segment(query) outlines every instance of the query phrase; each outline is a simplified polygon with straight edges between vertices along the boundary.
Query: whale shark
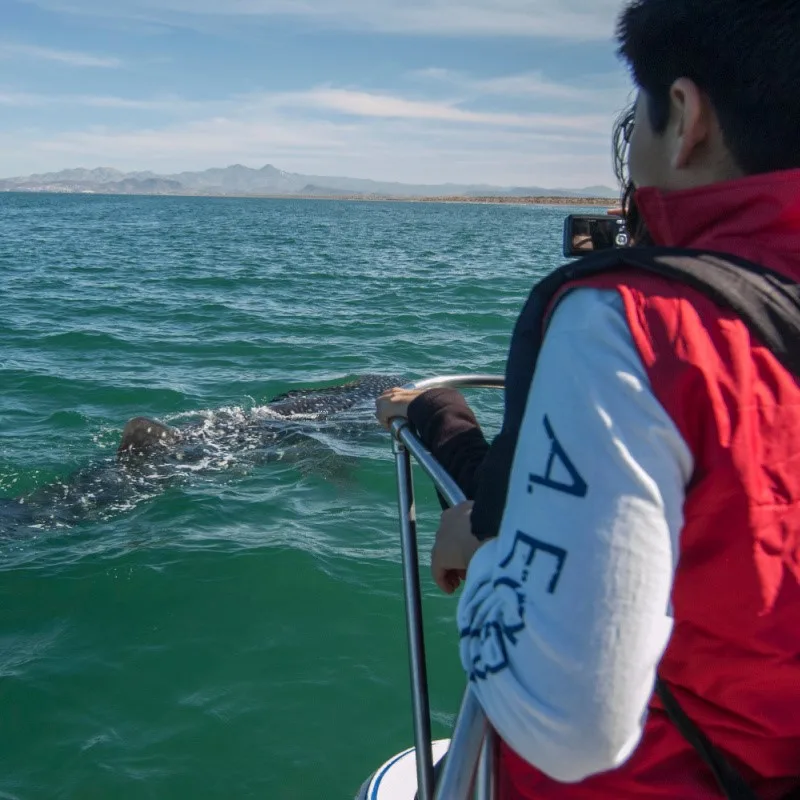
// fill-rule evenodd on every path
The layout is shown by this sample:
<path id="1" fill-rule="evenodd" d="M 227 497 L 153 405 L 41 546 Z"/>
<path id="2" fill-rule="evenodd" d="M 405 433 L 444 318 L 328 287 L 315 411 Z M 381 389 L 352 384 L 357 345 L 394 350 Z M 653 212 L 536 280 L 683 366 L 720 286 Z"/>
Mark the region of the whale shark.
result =
<path id="1" fill-rule="evenodd" d="M 152 497 L 178 481 L 197 474 L 224 470 L 235 464 L 258 465 L 302 456 L 313 461 L 321 461 L 332 452 L 324 443 L 326 434 L 340 439 L 354 439 L 378 429 L 374 416 L 374 401 L 382 392 L 406 382 L 401 376 L 366 374 L 346 383 L 323 388 L 296 389 L 274 397 L 264 405 L 247 410 L 227 409 L 196 413 L 173 424 L 142 416 L 130 419 L 124 426 L 119 444 L 113 456 L 95 461 L 77 470 L 64 479 L 47 484 L 24 496 L 0 499 L 0 535 L 24 528 L 48 528 L 71 527 L 83 521 L 126 510 L 143 498 Z"/>

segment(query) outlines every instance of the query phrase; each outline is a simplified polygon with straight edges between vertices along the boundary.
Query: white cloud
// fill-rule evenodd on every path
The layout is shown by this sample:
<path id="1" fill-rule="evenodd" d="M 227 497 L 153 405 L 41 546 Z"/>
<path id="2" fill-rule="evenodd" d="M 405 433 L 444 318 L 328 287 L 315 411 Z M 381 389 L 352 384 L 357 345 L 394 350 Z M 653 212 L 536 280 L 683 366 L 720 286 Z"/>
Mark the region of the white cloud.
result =
<path id="1" fill-rule="evenodd" d="M 453 103 L 411 100 L 395 96 L 332 88 L 324 88 L 294 95 L 279 95 L 280 103 L 287 106 L 296 105 L 323 109 L 354 116 L 393 119 L 411 119 L 517 128 L 526 128 L 543 130 L 562 129 L 582 131 L 595 130 L 605 122 L 605 117 L 598 115 L 565 115 L 486 112 L 464 109 Z"/>
<path id="2" fill-rule="evenodd" d="M 622 108 L 630 101 L 631 85 L 623 72 L 606 75 L 589 75 L 574 79 L 570 82 L 561 82 L 550 79 L 540 71 L 520 73 L 490 78 L 476 78 L 461 72 L 440 68 L 430 68 L 411 72 L 410 76 L 429 84 L 437 84 L 457 92 L 463 101 L 489 97 L 555 101 L 571 104 L 578 104 L 584 108 L 597 109 Z"/>
<path id="3" fill-rule="evenodd" d="M 594 142 L 542 140 L 534 135 L 508 136 L 504 131 L 455 131 L 449 128 L 439 129 L 413 122 L 391 125 L 379 123 L 351 126 L 323 123 L 312 124 L 277 117 L 255 120 L 219 118 L 165 128 L 122 131 L 94 129 L 51 136 L 27 136 L 25 142 L 4 143 L 5 154 L 15 158 L 18 168 L 10 171 L 1 160 L 2 174 L 55 170 L 71 165 L 114 166 L 124 170 L 150 170 L 167 173 L 240 163 L 258 167 L 268 162 L 289 171 L 424 183 L 488 183 L 506 185 L 580 186 L 611 182 L 607 147 Z M 21 168 L 26 161 L 32 165 L 29 169 Z"/>
<path id="4" fill-rule="evenodd" d="M 78 67 L 103 68 L 119 68 L 124 64 L 119 58 L 89 54 L 81 52 L 55 49 L 31 45 L 5 42 L 0 42 L 0 57 L 20 57 L 38 60 L 52 61 L 71 66 Z"/>
<path id="5" fill-rule="evenodd" d="M 426 183 L 455 182 L 482 182 L 506 185 L 581 186 L 612 181 L 608 141 L 612 114 L 528 114 L 475 111 L 452 102 L 433 102 L 341 88 L 319 87 L 305 92 L 249 95 L 208 104 L 185 104 L 186 116 L 138 126 L 86 126 L 58 132 L 30 131 L 4 134 L 0 152 L 0 176 L 49 171 L 77 165 L 114 166 L 124 170 L 151 170 L 169 172 L 238 163 L 260 166 L 267 162 L 291 171 Z M 161 111 L 166 104 L 181 108 L 181 98 L 131 100 L 109 97 L 77 96 L 78 104 L 87 107 L 114 107 Z M 47 95 L 0 95 L 0 103 L 10 100 L 18 105 L 55 104 L 59 98 Z"/>
<path id="6" fill-rule="evenodd" d="M 199 102 L 173 96 L 145 98 L 128 98 L 100 95 L 43 94 L 26 92 L 0 91 L 0 105 L 23 108 L 73 107 L 120 110 L 161 112 L 170 114 L 221 115 L 228 114 L 240 118 L 257 115 L 270 110 L 327 112 L 329 116 L 338 116 L 392 120 L 414 120 L 512 129 L 517 128 L 561 135 L 568 131 L 586 136 L 605 129 L 609 113 L 575 114 L 497 112 L 471 110 L 458 101 L 435 101 L 411 99 L 396 95 L 330 87 L 319 87 L 303 92 L 249 94 L 215 102 Z"/>
<path id="7" fill-rule="evenodd" d="M 306 18 L 328 27 L 423 35 L 547 37 L 581 41 L 607 39 L 613 33 L 614 21 L 623 0 L 117 0 L 112 4 L 99 0 L 28 0 L 41 6 L 67 12 L 165 21 L 179 25 L 191 25 L 193 19 L 204 16 L 263 18 L 278 16 Z"/>
<path id="8" fill-rule="evenodd" d="M 19 92 L 0 92 L 0 106 L 7 106 L 23 108 L 24 107 L 38 107 L 44 105 L 41 101 L 41 96 L 35 94 Z"/>
<path id="9" fill-rule="evenodd" d="M 247 121 L 221 117 L 158 129 L 138 129 L 127 131 L 115 131 L 99 127 L 42 139 L 36 143 L 36 147 L 44 151 L 85 155 L 92 154 L 106 159 L 134 161 L 145 158 L 159 162 L 180 163 L 174 159 L 191 160 L 198 155 L 209 165 L 218 163 L 214 160 L 239 161 L 238 157 L 251 158 L 265 157 L 276 150 L 283 153 L 300 153 L 321 148 L 330 153 L 347 145 L 338 135 L 337 126 L 323 123 L 315 125 L 259 120 Z"/>
<path id="10" fill-rule="evenodd" d="M 195 111 L 208 111 L 209 104 L 192 101 L 177 97 L 170 96 L 140 99 L 101 95 L 97 96 L 61 94 L 55 95 L 26 92 L 0 91 L 0 106 L 24 108 L 37 108 L 60 107 L 71 108 L 78 107 L 102 109 L 113 109 L 139 111 L 154 111 L 174 114 Z"/>
<path id="11" fill-rule="evenodd" d="M 117 110 L 148 111 L 176 114 L 199 113 L 232 113 L 239 116 L 256 114 L 267 109 L 303 109 L 329 112 L 335 115 L 369 118 L 423 120 L 460 124 L 551 131 L 573 131 L 583 133 L 601 128 L 607 120 L 606 114 L 541 114 L 477 111 L 462 107 L 455 101 L 440 102 L 410 99 L 394 95 L 328 87 L 321 87 L 302 92 L 246 95 L 218 102 L 200 102 L 178 97 L 127 98 L 101 95 L 79 95 L 0 91 L 0 105 L 22 108 L 75 107 Z"/>

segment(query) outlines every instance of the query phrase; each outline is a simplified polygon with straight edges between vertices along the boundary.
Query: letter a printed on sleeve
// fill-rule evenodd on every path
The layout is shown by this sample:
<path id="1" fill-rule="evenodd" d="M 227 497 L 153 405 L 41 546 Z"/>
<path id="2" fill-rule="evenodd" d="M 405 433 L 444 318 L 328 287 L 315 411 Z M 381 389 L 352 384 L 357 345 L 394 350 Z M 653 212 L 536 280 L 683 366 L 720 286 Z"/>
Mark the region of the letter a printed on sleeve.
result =
<path id="1" fill-rule="evenodd" d="M 588 491 L 588 485 L 576 468 L 557 438 L 548 417 L 546 415 L 543 420 L 546 433 L 551 443 L 551 449 L 544 475 L 529 474 L 528 494 L 532 494 L 536 485 L 544 487 L 580 498 L 584 498 Z M 554 472 L 560 464 L 562 472 L 566 469 L 570 482 L 554 478 Z"/>

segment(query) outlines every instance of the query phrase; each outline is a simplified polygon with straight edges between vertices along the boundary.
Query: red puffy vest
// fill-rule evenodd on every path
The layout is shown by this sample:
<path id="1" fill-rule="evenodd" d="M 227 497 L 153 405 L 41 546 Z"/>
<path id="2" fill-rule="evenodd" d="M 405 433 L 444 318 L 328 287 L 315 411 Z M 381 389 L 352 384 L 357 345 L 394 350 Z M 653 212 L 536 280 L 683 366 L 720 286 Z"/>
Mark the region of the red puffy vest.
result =
<path id="1" fill-rule="evenodd" d="M 696 470 L 687 491 L 679 558 L 672 595 L 675 629 L 658 671 L 689 716 L 738 769 L 763 800 L 780 797 L 800 784 L 800 385 L 752 335 L 743 322 L 688 286 L 647 273 L 594 276 L 578 285 L 617 290 L 623 299 L 627 322 L 656 396 L 668 412 L 693 453 Z M 660 246 L 704 249 L 741 256 L 800 282 L 800 170 L 753 177 L 665 195 L 654 189 L 640 190 L 636 199 L 654 240 Z M 501 745 L 501 800 L 632 798 L 718 798 L 721 794 L 708 768 L 671 723 L 654 696 L 640 745 L 625 766 L 574 785 L 558 784 Z"/>

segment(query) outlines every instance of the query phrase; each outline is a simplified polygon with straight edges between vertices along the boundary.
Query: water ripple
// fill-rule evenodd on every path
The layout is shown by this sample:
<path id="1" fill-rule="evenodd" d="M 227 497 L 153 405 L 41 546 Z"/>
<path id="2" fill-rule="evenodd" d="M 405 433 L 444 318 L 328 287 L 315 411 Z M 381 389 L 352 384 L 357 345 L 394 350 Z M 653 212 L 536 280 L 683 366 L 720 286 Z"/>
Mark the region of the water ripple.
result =
<path id="1" fill-rule="evenodd" d="M 388 439 L 376 424 L 313 430 L 307 448 L 260 460 L 255 448 L 226 451 L 224 441 L 203 468 L 73 523 L 46 525 L 0 540 L 0 672 L 6 736 L 0 735 L 0 798 L 114 797 L 126 800 L 155 797 L 266 797 L 317 800 L 351 796 L 369 772 L 410 742 L 394 474 Z M 110 465 L 126 419 L 142 414 L 174 423 L 259 407 L 277 393 L 376 372 L 411 377 L 468 371 L 501 372 L 514 320 L 534 281 L 559 264 L 564 208 L 0 194 L 0 499 L 30 494 L 94 465 Z M 464 685 L 457 655 L 453 602 L 434 591 L 426 565 L 439 510 L 433 490 L 420 478 L 417 497 L 435 735 L 446 735 Z M 501 418 L 500 393 L 471 393 L 481 418 L 495 431 Z"/>

